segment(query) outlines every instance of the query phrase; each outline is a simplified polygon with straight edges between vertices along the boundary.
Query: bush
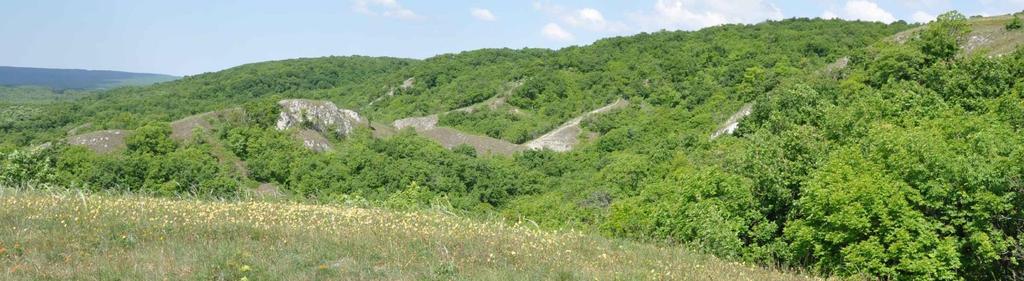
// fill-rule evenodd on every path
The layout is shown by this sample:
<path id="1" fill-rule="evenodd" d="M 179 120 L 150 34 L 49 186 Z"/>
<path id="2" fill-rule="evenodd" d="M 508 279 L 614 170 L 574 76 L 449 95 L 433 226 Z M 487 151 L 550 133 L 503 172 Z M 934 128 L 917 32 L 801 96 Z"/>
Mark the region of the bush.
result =
<path id="1" fill-rule="evenodd" d="M 834 154 L 826 165 L 815 173 L 806 185 L 796 207 L 797 216 L 786 225 L 785 233 L 797 262 L 808 264 L 821 271 L 846 276 L 862 274 L 888 279 L 956 280 L 961 264 L 956 239 L 943 233 L 941 225 L 928 220 L 922 213 L 914 209 L 912 203 L 918 195 L 915 191 L 904 183 L 885 173 L 880 166 L 864 158 L 857 149 L 842 149 Z"/>
<path id="2" fill-rule="evenodd" d="M 752 231 L 751 226 L 764 225 L 763 216 L 758 213 L 757 201 L 753 195 L 751 182 L 744 178 L 712 169 L 695 171 L 678 170 L 671 179 L 646 187 L 639 196 L 614 203 L 607 221 L 602 226 L 605 232 L 618 236 L 665 238 L 679 242 L 697 245 L 701 248 L 721 256 L 734 257 L 744 256 L 748 251 L 747 247 L 755 243 L 754 238 L 764 236 Z M 757 231 L 770 233 L 776 229 L 759 227 Z"/>
<path id="3" fill-rule="evenodd" d="M 276 102 L 281 99 L 279 95 L 270 96 L 247 102 L 243 106 L 246 118 L 249 123 L 260 127 L 270 127 L 275 125 L 280 113 L 280 108 Z"/>
<path id="4" fill-rule="evenodd" d="M 939 15 L 936 20 L 928 25 L 920 35 L 918 43 L 921 51 L 933 61 L 940 60 L 946 60 L 954 57 L 960 49 L 961 44 L 966 39 L 966 35 L 970 33 L 971 29 L 965 16 L 955 11 L 951 11 Z"/>
<path id="5" fill-rule="evenodd" d="M 1014 16 L 1014 19 L 1005 26 L 1006 30 L 1014 30 L 1021 29 L 1023 24 L 1019 16 Z"/>
<path id="6" fill-rule="evenodd" d="M 384 201 L 384 206 L 391 209 L 397 210 L 410 211 L 422 209 L 430 206 L 431 202 L 434 198 L 434 194 L 427 189 L 422 187 L 415 182 L 411 182 L 406 189 L 400 192 L 393 193 L 388 199 Z"/>
<path id="7" fill-rule="evenodd" d="M 213 156 L 197 148 L 185 148 L 151 160 L 146 182 L 146 186 L 152 191 L 165 194 L 179 194 L 183 193 L 194 194 L 219 194 L 230 189 L 229 183 L 222 179 L 217 179 L 221 173 L 221 168 Z"/>
<path id="8" fill-rule="evenodd" d="M 37 151 L 31 151 L 18 150 L 4 154 L 0 154 L 0 186 L 15 187 L 31 186 L 38 184 L 48 184 L 56 181 L 54 166 L 52 162 L 52 158 L 46 156 L 43 152 Z"/>
<path id="9" fill-rule="evenodd" d="M 166 123 L 152 123 L 138 128 L 125 139 L 126 144 L 128 151 L 138 154 L 153 155 L 163 155 L 175 150 L 177 144 L 170 138 L 171 132 L 171 127 Z"/>

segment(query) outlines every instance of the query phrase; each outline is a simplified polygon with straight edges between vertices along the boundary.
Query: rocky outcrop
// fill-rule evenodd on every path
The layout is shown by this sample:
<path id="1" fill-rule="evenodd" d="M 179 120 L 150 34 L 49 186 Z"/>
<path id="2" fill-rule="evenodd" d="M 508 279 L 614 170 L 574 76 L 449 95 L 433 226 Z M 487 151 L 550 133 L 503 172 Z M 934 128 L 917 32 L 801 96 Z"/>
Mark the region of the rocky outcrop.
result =
<path id="1" fill-rule="evenodd" d="M 399 87 L 403 90 L 406 90 L 411 88 L 414 86 L 416 79 L 415 81 L 415 77 L 411 77 L 403 81 L 402 85 Z"/>
<path id="2" fill-rule="evenodd" d="M 304 129 L 297 131 L 295 137 L 302 142 L 304 146 L 315 152 L 321 152 L 332 151 L 333 147 L 331 143 L 323 135 L 318 132 L 311 130 L 307 129 Z"/>
<path id="3" fill-rule="evenodd" d="M 848 67 L 850 61 L 849 57 L 843 57 L 838 59 L 834 62 L 827 65 L 823 68 L 822 73 L 827 76 L 835 79 L 839 78 L 839 74 Z"/>
<path id="4" fill-rule="evenodd" d="M 436 115 L 432 115 L 421 117 L 413 117 L 395 120 L 393 123 L 393 128 L 400 130 L 406 128 L 413 128 L 417 131 L 429 130 L 435 128 L 438 122 L 438 115 L 434 114 Z"/>
<path id="5" fill-rule="evenodd" d="M 578 137 L 581 131 L 580 124 L 583 119 L 598 114 L 600 114 L 628 106 L 629 103 L 625 99 L 620 99 L 613 103 L 586 113 L 580 116 L 567 121 L 557 128 L 537 138 L 526 143 L 525 146 L 531 149 L 539 150 L 543 149 L 547 149 L 560 152 L 568 151 L 574 148 L 579 142 Z"/>
<path id="6" fill-rule="evenodd" d="M 726 120 L 709 138 L 713 140 L 721 136 L 726 135 L 730 135 L 736 131 L 739 126 L 739 122 L 744 118 L 752 113 L 752 102 L 744 105 L 735 113 Z"/>
<path id="7" fill-rule="evenodd" d="M 103 130 L 76 135 L 68 138 L 68 144 L 73 145 L 83 146 L 97 153 L 110 153 L 124 150 L 126 148 L 125 139 L 130 132 L 125 130 Z"/>
<path id="8" fill-rule="evenodd" d="M 291 99 L 289 100 L 283 100 L 278 103 L 281 107 L 281 112 L 278 120 L 276 126 L 278 130 L 284 130 L 292 128 L 308 128 L 323 133 L 335 133 L 341 136 L 346 136 L 350 134 L 358 127 L 368 127 L 367 121 L 354 111 L 346 109 L 340 109 L 332 103 L 327 101 L 322 101 L 299 99 Z"/>

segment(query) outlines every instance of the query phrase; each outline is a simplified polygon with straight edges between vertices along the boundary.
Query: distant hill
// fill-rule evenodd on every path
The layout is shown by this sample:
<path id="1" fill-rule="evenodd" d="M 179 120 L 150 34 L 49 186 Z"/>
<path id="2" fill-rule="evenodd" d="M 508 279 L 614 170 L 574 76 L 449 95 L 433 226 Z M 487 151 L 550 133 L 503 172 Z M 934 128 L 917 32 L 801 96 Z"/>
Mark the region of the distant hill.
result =
<path id="1" fill-rule="evenodd" d="M 35 68 L 0 66 L 0 86 L 38 86 L 51 88 L 56 90 L 73 89 L 89 90 L 94 89 L 108 89 L 123 86 L 141 86 L 175 80 L 180 77 L 158 74 L 140 73 L 100 70 L 62 69 Z"/>

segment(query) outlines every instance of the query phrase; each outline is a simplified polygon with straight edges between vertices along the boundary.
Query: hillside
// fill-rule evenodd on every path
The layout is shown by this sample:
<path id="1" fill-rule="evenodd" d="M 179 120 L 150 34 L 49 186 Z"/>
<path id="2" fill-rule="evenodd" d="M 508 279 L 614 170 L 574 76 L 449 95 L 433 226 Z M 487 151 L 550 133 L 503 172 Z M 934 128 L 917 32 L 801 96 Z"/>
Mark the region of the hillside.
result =
<path id="1" fill-rule="evenodd" d="M 529 222 L 544 230 L 575 229 L 592 235 L 692 248 L 729 261 L 808 270 L 816 275 L 889 280 L 1011 280 L 1024 278 L 1024 197 L 1020 197 L 1024 167 L 1024 50 L 985 56 L 970 42 L 980 34 L 996 34 L 1010 42 L 1022 36 L 1020 29 L 998 31 L 953 11 L 924 26 L 813 19 L 796 19 L 609 38 L 590 45 L 557 49 L 484 49 L 417 60 L 363 57 L 308 58 L 252 64 L 145 87 L 127 87 L 72 101 L 7 107 L 0 111 L 0 184 L 25 189 L 41 186 L 207 198 L 234 198 L 257 192 L 278 199 L 325 203 L 401 201 L 413 210 L 441 202 L 462 214 Z"/>
<path id="2" fill-rule="evenodd" d="M 68 89 L 83 90 L 110 89 L 123 86 L 142 86 L 179 79 L 177 77 L 168 75 L 100 70 L 58 69 L 0 66 L 0 86 L 33 86 L 49 88 L 55 90 L 64 90 Z"/>
<path id="3" fill-rule="evenodd" d="M 25 140 L 41 143 L 83 123 L 90 123 L 100 129 L 132 129 L 150 122 L 169 122 L 188 116 L 266 99 L 306 98 L 332 101 L 340 107 L 356 110 L 376 122 L 387 123 L 398 119 L 442 113 L 483 102 L 503 94 L 508 94 L 498 106 L 465 114 L 444 114 L 438 122 L 445 126 L 518 144 L 534 139 L 574 118 L 623 98 L 642 98 L 668 105 L 698 106 L 713 95 L 729 94 L 727 100 L 744 99 L 735 90 L 747 68 L 765 69 L 764 75 L 774 77 L 776 72 L 817 68 L 909 26 L 800 19 L 756 25 L 728 25 L 695 32 L 662 32 L 601 40 L 591 45 L 554 51 L 537 49 L 489 49 L 441 55 L 423 60 L 359 57 L 336 57 L 289 60 L 246 65 L 218 72 L 198 75 L 149 87 L 132 87 L 114 90 L 70 105 L 55 105 L 39 112 L 62 112 L 62 120 L 35 121 L 52 117 L 47 113 L 10 126 L 19 127 L 19 145 L 26 145 Z M 837 39 L 829 35 L 841 32 L 849 35 Z"/>
<path id="4" fill-rule="evenodd" d="M 258 202 L 219 203 L 137 197 L 118 197 L 69 193 L 50 194 L 13 192 L 5 189 L 0 191 L 0 252 L 0 278 L 7 280 L 73 279 L 78 280 L 132 279 L 137 280 L 321 280 L 330 279 L 361 280 L 600 280 L 621 279 L 723 280 L 815 280 L 809 277 L 780 273 L 722 261 L 676 248 L 664 248 L 601 238 L 570 231 L 543 231 L 527 225 L 476 222 L 435 211 L 405 213 L 375 209 Z"/>
<path id="5" fill-rule="evenodd" d="M 963 46 L 964 54 L 975 54 L 995 56 L 1010 54 L 1024 44 L 1024 37 L 1023 33 L 1020 29 L 1014 30 L 1009 30 L 1005 27 L 1016 18 L 1020 18 L 1024 13 L 1005 15 L 989 17 L 974 17 L 967 20 L 972 32 L 966 35 L 967 39 Z M 893 38 L 897 41 L 904 42 L 916 33 L 921 31 L 925 27 L 919 27 L 896 34 Z"/>
<path id="6" fill-rule="evenodd" d="M 20 86 L 16 87 L 0 86 L 0 106 L 9 105 L 42 105 L 54 103 L 73 101 L 88 96 L 97 94 L 91 91 L 65 90 L 56 91 L 49 88 L 37 86 Z"/>

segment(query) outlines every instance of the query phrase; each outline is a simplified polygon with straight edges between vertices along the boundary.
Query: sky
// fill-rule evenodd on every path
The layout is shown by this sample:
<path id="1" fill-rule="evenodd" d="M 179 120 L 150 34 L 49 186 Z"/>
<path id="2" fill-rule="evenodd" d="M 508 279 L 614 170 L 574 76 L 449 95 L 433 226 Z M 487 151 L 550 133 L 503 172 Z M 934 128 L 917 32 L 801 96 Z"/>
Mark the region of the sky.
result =
<path id="1" fill-rule="evenodd" d="M 797 17 L 815 17 L 888 22 L 898 21 L 925 22 L 946 11 L 957 10 L 967 15 L 1000 15 L 1024 10 L 1024 0 L 645 0 L 619 1 L 543 0 L 468 1 L 386 0 L 185 0 L 167 1 L 145 0 L 0 0 L 0 65 L 13 66 L 115 70 L 183 75 L 190 75 L 220 70 L 247 63 L 302 57 L 358 55 L 425 58 L 440 54 L 485 48 L 556 48 L 588 44 L 602 38 L 662 30 L 692 30 L 728 23 L 751 23 Z"/>

